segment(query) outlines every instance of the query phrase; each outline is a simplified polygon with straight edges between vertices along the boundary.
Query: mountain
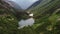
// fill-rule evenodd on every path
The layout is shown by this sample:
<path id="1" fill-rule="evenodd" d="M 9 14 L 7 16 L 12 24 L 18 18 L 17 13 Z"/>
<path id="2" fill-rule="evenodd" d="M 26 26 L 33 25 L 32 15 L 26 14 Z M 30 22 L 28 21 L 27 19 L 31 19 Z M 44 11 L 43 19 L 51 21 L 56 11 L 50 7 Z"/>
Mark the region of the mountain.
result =
<path id="1" fill-rule="evenodd" d="M 23 29 L 20 29 L 19 30 L 17 29 L 18 28 L 18 20 L 20 18 L 22 19 L 22 17 L 19 17 L 17 20 L 16 17 L 13 14 L 12 15 L 10 14 L 11 10 L 9 8 L 12 8 L 7 6 L 6 3 L 0 2 L 3 5 L 2 7 L 4 6 L 5 7 L 6 6 L 7 7 L 7 9 L 9 9 L 9 10 L 7 10 L 6 9 L 4 10 L 5 13 L 7 11 L 8 13 L 6 16 L 4 16 L 5 14 L 3 16 L 0 15 L 0 34 L 60 34 L 60 9 L 59 8 L 60 8 L 60 0 L 53 0 L 53 1 L 52 0 L 43 0 L 41 2 L 39 5 L 33 8 L 31 8 L 32 10 L 28 10 L 34 13 L 34 19 L 35 19 L 35 22 L 33 26 L 30 27 L 29 25 L 28 27 L 25 27 Z M 3 11 L 3 10 L 1 10 L 1 8 L 0 8 L 0 13 L 1 13 L 1 11 Z M 1 7 L 1 5 L 0 6 Z M 6 10 L 6 11 L 5 10 Z M 10 11 L 10 12 L 9 12 Z M 15 11 L 14 11 L 15 12 Z M 58 12 L 59 12 L 59 13 Z M 9 14 L 9 15 L 8 14 Z M 20 14 L 19 14 L 20 15 Z M 22 16 L 23 16 L 23 15 Z"/>
<path id="2" fill-rule="evenodd" d="M 9 3 L 12 7 L 14 7 L 15 9 L 17 9 L 17 10 L 27 10 L 27 9 L 30 9 L 33 6 L 34 7 L 37 6 L 43 0 L 33 1 L 33 2 L 30 2 L 30 1 L 25 1 L 25 2 L 22 0 L 22 2 L 21 2 L 22 4 L 19 4 L 19 2 L 18 1 L 10 1 L 8 0 L 8 1 L 5 0 L 5 2 Z M 25 3 L 26 2 L 26 4 L 28 4 L 29 3 L 29 5 L 26 5 L 24 7 L 23 2 Z M 32 5 L 30 6 L 30 5 Z M 25 9 L 24 9 L 25 8 Z"/>
<path id="3" fill-rule="evenodd" d="M 29 8 L 34 7 L 40 4 L 42 0 L 40 0 L 36 2 L 31 5 L 28 9 L 31 9 Z"/>
<path id="4" fill-rule="evenodd" d="M 22 10 L 22 9 L 16 2 L 10 1 L 4 1 L 7 2 L 9 4 L 11 4 L 9 5 L 17 10 Z"/>

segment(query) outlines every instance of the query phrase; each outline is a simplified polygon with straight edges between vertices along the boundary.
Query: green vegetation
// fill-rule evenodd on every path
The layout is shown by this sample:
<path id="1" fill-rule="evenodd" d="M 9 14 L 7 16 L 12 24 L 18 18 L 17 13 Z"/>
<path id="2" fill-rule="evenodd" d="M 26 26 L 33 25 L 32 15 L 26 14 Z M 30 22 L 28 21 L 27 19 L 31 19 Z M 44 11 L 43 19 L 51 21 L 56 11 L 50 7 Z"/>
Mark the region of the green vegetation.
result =
<path id="1" fill-rule="evenodd" d="M 36 21 L 34 25 L 30 27 L 31 26 L 27 27 L 23 27 L 25 28 L 19 30 L 17 29 L 18 27 L 18 20 L 16 16 L 15 17 L 15 13 L 17 10 L 13 9 L 12 7 L 8 7 L 2 4 L 4 4 L 1 0 L 0 3 L 0 34 L 60 34 L 60 0 L 43 0 L 39 5 L 33 8 L 33 7 L 27 11 L 33 12 L 34 14 L 35 21 Z M 26 17 L 24 16 L 20 17 L 20 20 L 22 17 Z M 2 5 L 3 5 L 3 6 L 2 7 Z M 5 6 L 5 7 L 4 8 L 4 6 Z M 6 9 L 6 7 L 7 7 L 7 8 Z M 13 11 L 12 12 L 12 10 L 13 10 Z M 14 12 L 14 11 L 15 11 L 15 12 Z"/>

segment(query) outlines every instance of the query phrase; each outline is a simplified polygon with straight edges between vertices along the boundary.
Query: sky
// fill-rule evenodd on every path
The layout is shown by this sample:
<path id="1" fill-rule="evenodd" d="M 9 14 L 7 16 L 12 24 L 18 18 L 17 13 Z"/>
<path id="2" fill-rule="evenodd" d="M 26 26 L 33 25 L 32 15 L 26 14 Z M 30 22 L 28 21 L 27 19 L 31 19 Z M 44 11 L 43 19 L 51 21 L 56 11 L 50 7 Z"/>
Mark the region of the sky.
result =
<path id="1" fill-rule="evenodd" d="M 31 6 L 31 5 L 37 1 L 39 0 L 11 0 L 9 1 L 13 1 L 17 3 L 22 9 L 26 9 Z"/>

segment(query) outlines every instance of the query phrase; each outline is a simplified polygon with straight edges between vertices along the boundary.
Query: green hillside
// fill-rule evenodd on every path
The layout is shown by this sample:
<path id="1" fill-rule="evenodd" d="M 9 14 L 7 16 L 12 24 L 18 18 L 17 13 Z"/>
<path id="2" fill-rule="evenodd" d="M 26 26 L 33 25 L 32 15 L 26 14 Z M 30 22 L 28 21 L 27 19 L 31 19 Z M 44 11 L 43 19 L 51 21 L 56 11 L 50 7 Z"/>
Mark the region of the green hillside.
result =
<path id="1" fill-rule="evenodd" d="M 60 34 L 60 0 L 42 0 L 40 4 L 35 7 L 30 8 L 32 9 L 27 10 L 27 13 L 29 11 L 34 13 L 35 24 L 33 26 L 25 27 L 24 28 L 19 30 L 18 28 L 17 30 L 18 26 L 18 20 L 16 16 L 15 15 L 16 11 L 19 11 L 17 10 L 16 10 L 10 6 L 6 6 L 9 4 L 5 5 L 4 6 L 5 3 L 0 0 L 0 34 Z M 27 16 L 23 16 L 20 14 L 21 17 L 18 19 L 24 18 Z"/>

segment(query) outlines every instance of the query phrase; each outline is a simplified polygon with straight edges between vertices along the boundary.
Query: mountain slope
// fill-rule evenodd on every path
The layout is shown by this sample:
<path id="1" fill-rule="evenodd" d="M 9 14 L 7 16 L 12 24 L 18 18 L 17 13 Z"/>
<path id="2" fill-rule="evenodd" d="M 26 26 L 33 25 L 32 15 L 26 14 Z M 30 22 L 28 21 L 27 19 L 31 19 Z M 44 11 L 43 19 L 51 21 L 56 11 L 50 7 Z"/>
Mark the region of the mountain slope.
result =
<path id="1" fill-rule="evenodd" d="M 13 9 L 14 11 L 12 11 L 12 12 L 19 11 L 12 8 L 11 6 L 8 5 L 9 6 L 5 5 L 5 3 L 4 2 L 1 2 L 1 0 L 0 0 L 0 4 L 2 4 L 2 5 L 0 5 L 0 34 L 60 34 L 60 0 L 42 0 L 41 3 L 35 7 L 34 7 L 28 10 L 28 11 L 30 11 L 34 13 L 35 24 L 33 26 L 30 27 L 30 26 L 29 27 L 25 27 L 22 29 L 19 30 L 17 28 L 18 28 L 18 19 L 20 18 L 21 20 L 23 17 L 20 17 L 17 19 L 16 16 L 14 16 L 14 14 L 12 14 L 10 9 Z M 20 15 L 21 13 L 17 15 Z M 3 6 L 2 6 L 3 5 Z M 7 7 L 7 8 L 6 7 Z M 23 16 L 23 15 L 22 16 Z"/>

